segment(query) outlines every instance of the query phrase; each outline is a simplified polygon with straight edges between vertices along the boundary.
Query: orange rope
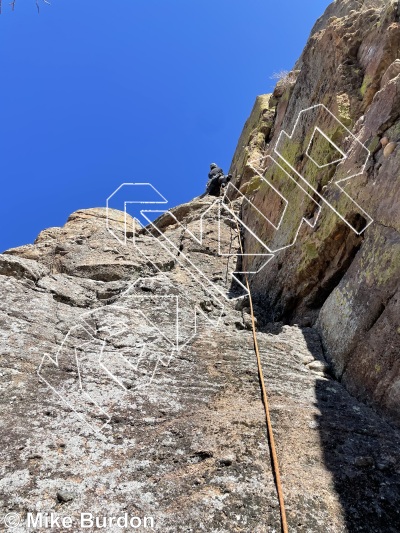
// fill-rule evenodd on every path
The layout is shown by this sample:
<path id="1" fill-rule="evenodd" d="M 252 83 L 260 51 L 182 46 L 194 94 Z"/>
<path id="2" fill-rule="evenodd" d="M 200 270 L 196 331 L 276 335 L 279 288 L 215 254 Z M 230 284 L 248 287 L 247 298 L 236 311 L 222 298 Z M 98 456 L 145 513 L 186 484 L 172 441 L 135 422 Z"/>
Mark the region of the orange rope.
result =
<path id="1" fill-rule="evenodd" d="M 259 379 L 261 387 L 267 427 L 268 438 L 271 452 L 273 469 L 280 508 L 282 533 L 288 533 L 288 528 L 283 493 L 280 474 L 279 464 L 276 450 L 275 441 L 271 420 L 269 406 L 268 397 L 265 385 L 260 353 L 257 339 L 253 303 L 248 278 L 246 273 L 244 274 L 249 298 L 251 317 L 254 347 L 256 355 Z M 242 240 L 240 234 L 240 229 L 237 219 L 235 218 L 237 227 L 239 243 L 242 256 L 244 255 Z M 232 211 L 233 211 L 232 202 L 229 200 Z"/>

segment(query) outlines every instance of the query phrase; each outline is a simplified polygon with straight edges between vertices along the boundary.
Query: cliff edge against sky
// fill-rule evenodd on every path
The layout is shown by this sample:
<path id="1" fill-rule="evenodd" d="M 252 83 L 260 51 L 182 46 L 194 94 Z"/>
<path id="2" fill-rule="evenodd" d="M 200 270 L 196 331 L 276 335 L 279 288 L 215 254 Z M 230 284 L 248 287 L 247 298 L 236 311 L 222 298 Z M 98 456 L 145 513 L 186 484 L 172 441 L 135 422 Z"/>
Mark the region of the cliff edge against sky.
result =
<path id="1" fill-rule="evenodd" d="M 290 533 L 397 533 L 400 529 L 400 361 L 399 283 L 400 271 L 399 169 L 400 165 L 400 8 L 398 2 L 344 0 L 334 2 L 316 24 L 295 69 L 280 80 L 273 94 L 259 96 L 242 133 L 232 163 L 233 183 L 226 202 L 207 196 L 177 207 L 144 229 L 123 212 L 102 207 L 75 211 L 63 227 L 44 229 L 34 242 L 0 254 L 0 365 L 1 377 L 0 518 L 11 512 L 21 517 L 39 511 L 74 517 L 84 512 L 154 518 L 155 531 L 260 532 L 275 533 L 281 526 L 253 345 L 249 300 L 243 294 L 243 270 L 248 270 L 257 322 L 257 333 L 271 407 Z M 243 238 L 245 254 L 240 254 L 239 239 Z M 13 531 L 26 533 L 23 522 Z M 114 523 L 106 531 L 121 531 Z"/>
<path id="2" fill-rule="evenodd" d="M 335 374 L 353 394 L 385 413 L 396 423 L 400 423 L 400 234 L 400 8 L 398 2 L 373 0 L 368 2 L 335 1 L 317 22 L 294 71 L 279 81 L 273 95 L 259 96 L 237 146 L 231 169 L 237 186 L 256 207 L 272 221 L 278 221 L 285 205 L 271 184 L 290 201 L 279 231 L 260 220 L 256 234 L 272 248 L 279 249 L 293 242 L 252 279 L 252 289 L 275 320 L 303 325 L 315 325 L 321 336 L 326 356 L 331 363 Z M 301 111 L 322 103 L 349 131 L 344 130 L 322 106 L 314 112 L 313 123 L 330 139 L 341 146 L 348 159 L 338 165 L 323 165 L 342 157 L 319 131 L 311 138 L 313 130 L 296 132 L 291 140 L 279 136 L 282 131 L 291 134 Z M 260 252 L 261 244 L 249 235 L 244 249 L 249 254 Z M 254 225 L 257 212 L 245 204 L 243 210 L 244 221 Z M 340 191 L 335 182 L 356 173 Z M 370 151 L 366 162 L 357 140 Z M 298 236 L 296 232 L 303 216 L 309 224 L 303 223 Z M 310 142 L 310 154 L 319 167 L 305 155 Z M 305 188 L 300 195 L 296 193 L 299 183 Z M 299 176 L 306 178 L 310 188 Z M 257 266 L 257 259 L 250 268 Z"/>

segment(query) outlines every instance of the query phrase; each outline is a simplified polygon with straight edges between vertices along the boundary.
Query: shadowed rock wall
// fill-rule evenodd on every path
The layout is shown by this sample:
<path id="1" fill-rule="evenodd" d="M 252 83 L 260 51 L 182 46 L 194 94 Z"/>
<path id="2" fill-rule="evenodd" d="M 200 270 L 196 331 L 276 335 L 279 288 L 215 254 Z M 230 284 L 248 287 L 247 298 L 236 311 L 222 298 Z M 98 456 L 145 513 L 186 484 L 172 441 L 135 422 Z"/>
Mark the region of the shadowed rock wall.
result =
<path id="1" fill-rule="evenodd" d="M 275 258 L 253 278 L 252 287 L 263 306 L 275 320 L 304 325 L 316 325 L 321 335 L 325 352 L 336 376 L 343 381 L 351 392 L 384 412 L 396 423 L 400 423 L 400 315 L 399 311 L 400 249 L 400 10 L 398 2 L 348 0 L 332 3 L 316 24 L 294 71 L 278 82 L 273 94 L 258 98 L 238 144 L 231 168 L 237 188 L 271 221 L 279 221 L 285 205 L 270 183 L 290 201 L 279 231 L 260 219 L 257 234 L 274 249 L 293 244 L 277 253 Z M 312 185 L 299 197 L 296 193 L 300 178 L 288 179 L 286 172 L 294 174 L 274 151 L 281 130 L 290 134 L 301 111 L 317 104 L 323 104 L 371 152 L 365 171 L 347 182 L 344 190 L 362 209 L 358 209 L 334 183 L 352 172 L 351 159 L 356 160 L 357 143 L 350 135 L 343 139 L 348 161 L 320 169 L 305 154 L 310 138 L 308 131 L 277 147 L 289 164 Z M 317 134 L 312 141 L 311 154 L 321 162 L 333 161 L 332 148 L 323 136 Z M 334 142 L 342 135 L 334 119 L 322 111 L 315 122 Z M 257 253 L 262 248 L 257 240 L 247 235 L 245 253 Z M 322 202 L 319 193 L 337 208 L 360 234 L 352 230 L 335 212 Z M 255 210 L 243 204 L 243 219 L 254 224 Z M 368 219 L 365 212 L 374 220 L 361 234 Z M 303 223 L 297 236 L 296 232 L 303 215 L 308 224 Z M 267 155 L 279 159 L 280 169 Z M 257 267 L 257 260 L 253 260 L 252 267 Z"/>

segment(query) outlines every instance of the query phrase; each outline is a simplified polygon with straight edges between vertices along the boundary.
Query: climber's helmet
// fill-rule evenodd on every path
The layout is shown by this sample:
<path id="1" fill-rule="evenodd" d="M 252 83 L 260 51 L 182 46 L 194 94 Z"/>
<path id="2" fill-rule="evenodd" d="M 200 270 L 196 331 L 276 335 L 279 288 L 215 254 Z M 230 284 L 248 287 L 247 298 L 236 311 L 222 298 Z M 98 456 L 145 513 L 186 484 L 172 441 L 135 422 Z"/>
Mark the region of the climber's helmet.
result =
<path id="1" fill-rule="evenodd" d="M 217 168 L 218 165 L 215 163 L 211 163 L 210 165 L 210 169 Z"/>

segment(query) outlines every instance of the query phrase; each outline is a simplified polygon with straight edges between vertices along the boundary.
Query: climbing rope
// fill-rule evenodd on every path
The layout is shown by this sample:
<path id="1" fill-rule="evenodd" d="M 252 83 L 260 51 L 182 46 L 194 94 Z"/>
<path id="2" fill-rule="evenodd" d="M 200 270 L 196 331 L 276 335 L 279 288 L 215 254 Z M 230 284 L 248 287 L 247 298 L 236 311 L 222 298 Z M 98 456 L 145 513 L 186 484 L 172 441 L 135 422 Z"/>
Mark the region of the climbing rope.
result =
<path id="1" fill-rule="evenodd" d="M 276 450 L 275 441 L 270 414 L 268 397 L 265 385 L 264 377 L 261 362 L 261 358 L 257 338 L 255 321 L 253 304 L 251 292 L 247 274 L 244 272 L 245 281 L 249 299 L 252 328 L 253 341 L 257 362 L 258 373 L 262 394 L 262 398 L 265 412 L 268 438 L 271 453 L 273 470 L 276 486 L 280 509 L 281 523 L 283 533 L 288 533 L 287 520 L 282 487 L 280 473 L 279 464 Z M 244 251 L 239 224 L 237 218 L 234 216 L 236 223 L 240 249 L 243 259 Z M 231 200 L 225 195 L 229 202 L 230 208 L 234 214 L 234 211 Z"/>

